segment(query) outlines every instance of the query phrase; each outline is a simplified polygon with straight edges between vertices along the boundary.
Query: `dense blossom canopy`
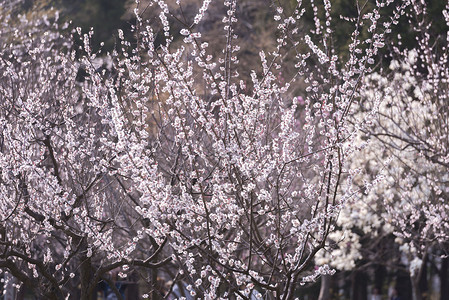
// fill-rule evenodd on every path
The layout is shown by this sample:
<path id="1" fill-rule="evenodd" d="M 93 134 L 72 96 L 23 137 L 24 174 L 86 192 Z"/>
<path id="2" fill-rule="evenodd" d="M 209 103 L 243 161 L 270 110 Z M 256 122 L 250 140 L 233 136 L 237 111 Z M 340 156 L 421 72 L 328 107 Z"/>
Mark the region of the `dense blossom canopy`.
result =
<path id="1" fill-rule="evenodd" d="M 194 296 L 207 299 L 256 297 L 294 299 L 302 286 L 334 271 L 313 258 L 332 241 L 342 239 L 352 246 L 349 251 L 335 250 L 333 265 L 339 269 L 352 268 L 359 256 L 358 234 L 339 237 L 339 229 L 362 228 L 363 232 L 400 230 L 402 239 L 410 239 L 409 229 L 425 215 L 416 244 L 424 240 L 446 241 L 447 228 L 435 226 L 448 209 L 434 193 L 447 191 L 434 182 L 446 180 L 447 149 L 436 135 L 445 132 L 434 113 L 441 103 L 432 99 L 433 83 L 415 78 L 411 67 L 417 54 L 411 50 L 401 67 L 392 61 L 395 77 L 390 81 L 373 71 L 386 37 L 410 3 L 406 1 L 380 1 L 373 9 L 358 5 L 358 18 L 340 20 L 354 25 L 348 52 L 340 56 L 332 50 L 332 1 L 324 1 L 324 7 L 296 2 L 292 10 L 276 6 L 271 13 L 277 30 L 275 47 L 259 50 L 260 68 L 251 71 L 239 68 L 238 1 L 227 0 L 220 4 L 204 0 L 193 16 L 184 15 L 182 1 L 150 1 L 147 8 L 136 2 L 134 40 L 127 40 L 119 29 L 116 49 L 110 53 L 93 52 L 91 42 L 93 31 L 71 30 L 58 24 L 57 14 L 34 20 L 2 13 L 0 68 L 0 267 L 45 298 L 63 299 L 81 287 L 79 298 L 90 299 L 100 280 L 114 287 L 111 274 L 134 281 L 135 276 L 146 282 L 146 297 L 169 296 L 177 284 Z M 202 25 L 214 4 L 224 12 L 222 37 L 215 41 L 202 34 Z M 313 30 L 303 29 L 300 20 L 308 8 L 316 14 Z M 427 129 L 408 133 L 406 126 L 419 126 L 431 122 Z M 143 19 L 145 9 L 157 11 L 157 19 Z M 361 200 L 377 211 L 371 214 L 365 206 L 356 206 Z M 416 209 L 424 199 L 431 199 L 421 212 Z M 419 174 L 406 164 L 408 160 L 419 166 Z M 393 141 L 381 139 L 385 128 Z M 212 43 L 221 43 L 218 52 L 211 49 Z M 417 121 L 411 109 L 422 110 Z M 411 93 L 418 101 L 402 97 Z M 398 186 L 404 189 L 398 197 Z"/>

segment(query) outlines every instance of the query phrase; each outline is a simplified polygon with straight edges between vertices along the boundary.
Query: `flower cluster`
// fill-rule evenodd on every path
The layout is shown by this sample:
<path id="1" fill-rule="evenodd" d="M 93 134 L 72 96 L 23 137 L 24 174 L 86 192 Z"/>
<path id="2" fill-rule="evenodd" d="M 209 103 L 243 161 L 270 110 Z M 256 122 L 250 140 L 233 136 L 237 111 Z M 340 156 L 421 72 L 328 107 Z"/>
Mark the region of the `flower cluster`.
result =
<path id="1" fill-rule="evenodd" d="M 224 0 L 226 13 L 222 20 L 225 38 L 220 52 L 213 52 L 201 29 L 212 3 L 205 0 L 192 18 L 182 13 L 182 2 L 168 4 L 161 0 L 149 2 L 158 13 L 160 24 L 154 25 L 155 20 L 144 20 L 136 8 L 135 43 L 126 40 L 121 30 L 118 35 L 119 47 L 110 53 L 93 52 L 90 42 L 93 32 L 83 34 L 81 29 L 72 30 L 72 38 L 79 42 L 74 44 L 49 23 L 44 31 L 20 18 L 11 43 L 6 35 L 0 39 L 9 44 L 0 51 L 0 185 L 1 250 L 0 265 L 48 299 L 65 297 L 81 283 L 81 297 L 88 298 L 100 280 L 110 282 L 113 273 L 121 278 L 142 274 L 148 279 L 150 294 L 160 287 L 157 276 L 166 280 L 169 294 L 176 285 L 186 289 L 191 295 L 207 299 L 281 296 L 292 300 L 299 285 L 334 272 L 328 266 L 310 268 L 313 258 L 325 245 L 335 228 L 341 208 L 354 198 L 353 181 L 358 172 L 349 159 L 364 149 L 356 144 L 362 130 L 368 127 L 378 109 L 378 99 L 370 99 L 360 83 L 368 85 L 376 76 L 364 77 L 372 71 L 368 65 L 383 45 L 384 29 L 377 29 L 376 16 L 386 4 L 382 2 L 371 14 L 357 20 L 348 61 L 341 61 L 331 50 L 331 1 L 325 1 L 325 31 L 316 13 L 316 30 L 304 35 L 298 22 L 308 8 L 298 1 L 293 10 L 274 8 L 278 34 L 274 51 L 260 51 L 261 67 L 242 76 L 238 73 L 239 38 L 235 30 L 238 19 L 238 3 L 234 0 Z M 368 104 L 362 114 L 354 115 L 357 97 L 365 97 Z M 356 31 L 370 22 L 371 39 L 361 40 Z M 301 81 L 305 86 L 302 96 L 297 95 L 292 87 Z M 296 66 L 293 75 L 280 72 L 288 65 Z M 366 45 L 370 45 L 365 56 L 359 54 Z M 173 31 L 173 22 L 179 22 L 180 30 Z M 291 61 L 285 59 L 292 51 L 296 52 Z M 375 179 L 366 181 L 366 186 L 378 183 Z M 354 235 L 350 244 L 359 245 Z M 158 25 L 163 35 L 155 32 Z"/>
<path id="2" fill-rule="evenodd" d="M 355 140 L 357 144 L 363 145 L 353 157 L 352 168 L 360 170 L 352 182 L 366 195 L 355 196 L 342 210 L 336 223 L 340 229 L 329 236 L 334 243 L 330 243 L 328 251 L 319 254 L 317 263 L 330 262 L 332 266 L 342 270 L 355 268 L 358 259 L 378 259 L 378 253 L 374 253 L 384 238 L 389 244 L 393 240 L 385 238 L 393 234 L 396 238 L 390 249 L 397 249 L 399 254 L 396 259 L 407 265 L 416 296 L 421 269 L 426 267 L 423 261 L 430 255 L 445 255 L 444 246 L 448 240 L 449 224 L 446 219 L 449 213 L 448 197 L 448 129 L 447 122 L 449 118 L 447 107 L 449 75 L 447 71 L 447 46 L 442 46 L 441 52 L 435 51 L 428 32 L 423 30 L 418 48 L 401 50 L 397 48 L 388 70 L 381 73 L 373 73 L 365 77 L 363 86 L 360 92 L 360 111 L 354 115 L 365 114 L 365 110 L 372 110 L 376 99 L 382 99 L 376 109 L 378 113 L 361 129 L 366 133 Z M 418 15 L 422 15 L 426 8 L 414 3 L 412 8 Z M 368 240 L 371 246 L 361 247 L 361 240 Z"/>

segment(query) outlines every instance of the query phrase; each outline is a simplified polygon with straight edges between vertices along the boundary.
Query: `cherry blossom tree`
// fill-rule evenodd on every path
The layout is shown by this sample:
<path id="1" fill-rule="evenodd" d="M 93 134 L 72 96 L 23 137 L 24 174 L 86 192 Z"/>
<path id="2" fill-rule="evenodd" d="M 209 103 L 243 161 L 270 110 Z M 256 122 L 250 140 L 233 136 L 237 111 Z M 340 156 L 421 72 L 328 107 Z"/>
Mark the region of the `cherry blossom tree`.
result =
<path id="1" fill-rule="evenodd" d="M 93 32 L 83 33 L 79 27 L 71 32 L 78 45 L 66 38 L 68 32 L 47 18 L 31 21 L 19 16 L 2 18 L 2 28 L 15 28 L 0 35 L 4 46 L 0 53 L 0 168 L 1 268 L 12 274 L 18 281 L 48 299 L 65 299 L 81 285 L 80 299 L 91 299 L 98 283 L 104 280 L 122 298 L 109 274 L 118 270 L 118 277 L 140 276 L 149 291 L 144 297 L 168 297 L 175 285 L 185 286 L 190 295 L 206 299 L 263 297 L 269 299 L 294 299 L 301 286 L 333 271 L 327 266 L 314 266 L 313 258 L 325 245 L 342 207 L 359 192 L 351 184 L 355 173 L 349 159 L 363 147 L 354 143 L 361 131 L 373 121 L 379 101 L 371 100 L 370 108 L 356 116 L 358 98 L 391 26 L 396 23 L 408 1 L 399 2 L 391 16 L 382 15 L 393 1 L 381 1 L 372 12 L 358 3 L 359 18 L 343 20 L 355 24 L 346 62 L 332 51 L 332 5 L 325 0 L 323 15 L 315 14 L 315 27 L 305 34 L 298 25 L 306 9 L 319 10 L 312 1 L 310 8 L 297 1 L 291 10 L 273 5 L 273 18 L 277 26 L 277 44 L 272 50 L 260 51 L 260 69 L 247 71 L 239 68 L 239 38 L 236 33 L 238 2 L 229 0 L 217 4 L 204 0 L 193 17 L 184 15 L 181 2 L 152 1 L 144 8 L 137 2 L 134 41 L 127 41 L 120 30 L 117 49 L 111 53 L 92 52 L 90 42 Z M 206 19 L 209 6 L 224 4 L 223 38 L 215 41 L 203 39 L 200 25 Z M 143 20 L 140 12 L 148 9 L 158 11 L 158 20 Z M 287 78 L 281 76 L 282 69 L 293 64 L 296 71 Z M 210 52 L 208 44 L 222 42 L 221 52 Z M 304 81 L 305 89 L 300 96 L 295 86 Z M 361 28 L 366 28 L 370 39 L 361 39 Z M 167 280 L 163 286 L 157 278 Z"/>

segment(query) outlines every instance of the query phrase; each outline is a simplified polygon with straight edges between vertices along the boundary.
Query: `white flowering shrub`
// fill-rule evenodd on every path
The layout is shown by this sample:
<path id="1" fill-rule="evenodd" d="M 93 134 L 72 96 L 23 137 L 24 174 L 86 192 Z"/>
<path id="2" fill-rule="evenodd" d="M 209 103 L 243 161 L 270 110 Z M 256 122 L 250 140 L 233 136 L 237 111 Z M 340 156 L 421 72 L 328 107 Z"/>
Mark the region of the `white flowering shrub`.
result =
<path id="1" fill-rule="evenodd" d="M 448 145 L 448 78 L 447 41 L 440 41 L 441 47 L 435 49 L 427 26 L 422 22 L 417 25 L 421 26 L 419 45 L 417 49 L 399 51 L 396 47 L 394 57 L 385 73 L 374 73 L 364 78 L 364 83 L 360 93 L 361 111 L 372 108 L 373 103 L 380 101 L 377 115 L 362 130 L 366 133 L 355 142 L 363 147 L 353 158 L 352 168 L 360 170 L 353 181 L 365 194 L 353 198 L 341 211 L 337 223 L 339 230 L 333 233 L 332 241 L 335 243 L 327 251 L 318 253 L 317 263 L 327 263 L 341 270 L 352 270 L 361 259 L 369 260 L 378 256 L 368 256 L 369 250 L 361 248 L 360 239 L 369 240 L 374 247 L 380 239 L 391 234 L 395 236 L 394 245 L 399 251 L 399 256 L 395 258 L 407 266 L 411 278 L 414 299 L 422 299 L 419 283 L 422 272 L 423 261 L 430 255 L 447 255 L 447 248 L 449 225 L 447 217 L 449 212 L 448 197 L 448 164 L 449 160 Z M 424 17 L 426 7 L 421 4 L 414 3 L 411 10 L 419 19 Z M 447 6 L 442 14 L 448 23 Z M 445 31 L 440 38 L 443 39 L 448 36 Z"/>
<path id="2" fill-rule="evenodd" d="M 300 0 L 292 10 L 274 6 L 273 17 L 277 25 L 277 44 L 273 51 L 260 50 L 260 69 L 246 71 L 246 76 L 238 74 L 239 38 L 234 31 L 239 5 L 237 1 L 225 0 L 221 52 L 211 51 L 208 46 L 217 41 L 204 39 L 200 29 L 210 6 L 219 4 L 204 1 L 193 17 L 182 14 L 182 2 L 149 1 L 148 8 L 158 12 L 158 20 L 141 19 L 138 1 L 136 11 L 135 41 L 127 41 L 120 30 L 116 50 L 111 53 L 94 53 L 90 44 L 92 31 L 85 34 L 79 28 L 71 32 L 81 46 L 74 46 L 57 25 L 45 20 L 42 27 L 23 18 L 2 17 L 2 28 L 15 26 L 13 31 L 1 31 L 1 41 L 5 43 L 0 53 L 0 203 L 1 267 L 11 273 L 18 281 L 48 299 L 64 299 L 81 287 L 80 299 L 91 299 L 98 282 L 105 281 L 114 287 L 110 274 L 118 271 L 119 278 L 138 275 L 145 281 L 149 297 L 168 297 L 176 284 L 187 289 L 192 297 L 209 299 L 226 298 L 248 299 L 253 295 L 268 298 L 294 299 L 300 286 L 334 271 L 326 265 L 314 268 L 313 259 L 334 229 L 339 211 L 359 192 L 350 184 L 357 173 L 349 159 L 361 149 L 356 143 L 361 129 L 366 128 L 376 115 L 378 99 L 367 99 L 366 111 L 355 117 L 353 113 L 360 110 L 357 100 L 369 89 L 363 87 L 391 26 L 397 22 L 408 1 L 400 2 L 380 26 L 381 14 L 393 1 L 379 2 L 373 12 L 358 6 L 359 16 L 355 22 L 347 61 L 341 61 L 332 50 L 332 2 L 325 1 L 323 19 L 315 15 L 315 29 L 305 34 L 298 25 L 306 9 L 318 10 L 314 3 L 305 8 Z M 281 80 L 279 76 L 285 66 L 295 65 L 295 73 Z M 306 86 L 301 96 L 291 92 L 301 80 Z M 361 28 L 366 28 L 370 39 L 360 39 Z M 157 282 L 158 277 L 167 281 L 167 287 Z M 293 53 L 294 61 L 283 59 Z M 174 31 L 173 22 L 182 29 Z"/>

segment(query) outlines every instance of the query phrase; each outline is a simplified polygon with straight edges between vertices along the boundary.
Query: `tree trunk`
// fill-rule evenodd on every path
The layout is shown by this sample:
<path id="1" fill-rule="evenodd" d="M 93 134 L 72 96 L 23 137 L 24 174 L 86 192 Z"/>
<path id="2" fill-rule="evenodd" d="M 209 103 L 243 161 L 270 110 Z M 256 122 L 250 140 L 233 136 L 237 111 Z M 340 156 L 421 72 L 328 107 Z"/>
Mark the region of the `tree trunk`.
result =
<path id="1" fill-rule="evenodd" d="M 374 270 L 374 286 L 379 289 L 379 292 L 382 293 L 382 291 L 385 285 L 385 279 L 386 279 L 388 275 L 385 267 L 381 265 L 376 265 L 375 269 Z"/>
<path id="2" fill-rule="evenodd" d="M 158 281 L 158 278 L 157 273 L 158 275 L 157 269 L 153 269 L 149 270 L 150 274 L 151 286 L 151 291 L 149 299 L 154 300 L 158 300 L 163 298 L 159 295 L 158 291 L 161 289 L 160 284 Z"/>
<path id="3" fill-rule="evenodd" d="M 329 275 L 325 275 L 321 276 L 321 284 L 319 296 L 318 300 L 330 300 L 330 294 L 331 280 L 331 276 Z"/>
<path id="4" fill-rule="evenodd" d="M 362 272 L 358 271 L 353 271 L 351 275 L 352 279 L 351 290 L 351 300 L 366 300 L 367 298 L 367 285 L 365 276 Z"/>
<path id="5" fill-rule="evenodd" d="M 397 291 L 399 296 L 401 300 L 402 299 L 408 300 L 413 299 L 413 285 L 412 281 L 413 279 L 411 276 L 409 272 L 407 272 L 403 271 L 403 272 L 398 271 L 395 277 L 396 277 L 396 283 L 394 287 Z"/>
<path id="6" fill-rule="evenodd" d="M 428 297 L 423 295 L 427 295 L 429 289 L 428 276 L 428 262 L 429 258 L 428 255 L 425 255 L 423 259 L 422 265 L 420 269 L 419 280 L 419 286 L 422 297 L 422 298 L 427 299 Z"/>
<path id="7" fill-rule="evenodd" d="M 415 300 L 423 300 L 421 291 L 419 283 L 419 276 L 411 276 L 412 292 L 412 299 Z"/>
<path id="8" fill-rule="evenodd" d="M 81 258 L 82 262 L 80 268 L 81 293 L 81 300 L 93 300 L 93 292 L 95 288 L 96 283 L 92 282 L 93 278 L 93 271 L 91 263 L 91 259 L 89 256 L 89 258 L 85 256 Z"/>
<path id="9" fill-rule="evenodd" d="M 427 285 L 427 264 L 428 258 L 427 254 L 423 256 L 421 267 L 420 265 L 419 270 L 415 271 L 415 274 L 411 276 L 412 289 L 413 295 L 413 300 L 422 300 L 424 299 L 423 294 L 423 292 L 427 290 L 428 286 Z"/>
<path id="10" fill-rule="evenodd" d="M 444 300 L 449 299 L 449 286 L 448 273 L 449 257 L 444 257 L 446 258 L 442 258 L 441 264 L 440 277 L 440 300 Z"/>

